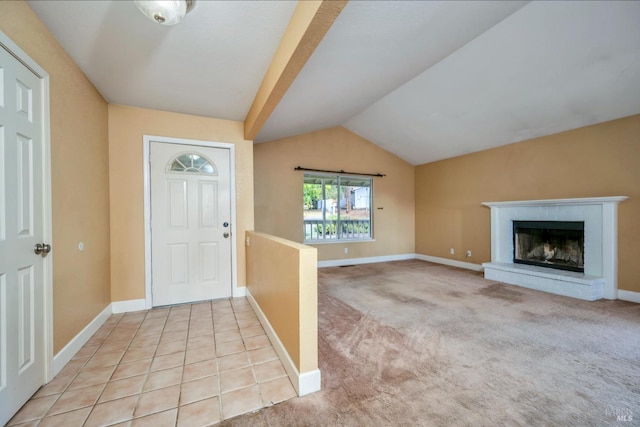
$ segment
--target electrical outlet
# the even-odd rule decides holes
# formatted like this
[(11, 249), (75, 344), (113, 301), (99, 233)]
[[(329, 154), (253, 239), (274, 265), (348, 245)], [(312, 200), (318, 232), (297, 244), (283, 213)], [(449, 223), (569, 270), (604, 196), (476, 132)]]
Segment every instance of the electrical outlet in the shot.
[(471, 250), (467, 250), (466, 255), (466, 257), (470, 257), (472, 256), (472, 252)]
[(348, 254), (348, 249), (346, 246), (344, 249), (344, 253), (347, 254)]
[(454, 248), (450, 248), (450, 254), (453, 255), (455, 254), (455, 252)]

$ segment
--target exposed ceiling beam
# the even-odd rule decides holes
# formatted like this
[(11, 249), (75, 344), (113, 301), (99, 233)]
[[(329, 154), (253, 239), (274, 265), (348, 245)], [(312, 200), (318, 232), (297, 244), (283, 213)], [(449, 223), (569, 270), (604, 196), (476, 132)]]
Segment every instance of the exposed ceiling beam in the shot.
[(282, 98), (346, 4), (348, 0), (302, 0), (299, 1), (278, 48), (258, 90), (244, 122), (244, 138), (252, 141), (262, 128)]

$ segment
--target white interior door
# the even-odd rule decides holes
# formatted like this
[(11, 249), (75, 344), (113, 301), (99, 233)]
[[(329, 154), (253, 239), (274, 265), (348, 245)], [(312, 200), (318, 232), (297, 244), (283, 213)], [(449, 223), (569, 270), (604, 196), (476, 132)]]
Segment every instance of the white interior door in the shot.
[(229, 297), (232, 291), (231, 274), (231, 223), (230, 158), (228, 149), (153, 142), (150, 147), (152, 270), (152, 297), (154, 306), (174, 304)]
[(38, 254), (34, 253), (35, 244), (42, 244), (44, 235), (43, 160), (44, 153), (42, 100), (43, 96), (42, 81), (26, 67), (0, 46), (0, 425), (4, 425), (13, 415), (45, 381), (44, 314), (44, 266), (43, 255), (49, 252)]

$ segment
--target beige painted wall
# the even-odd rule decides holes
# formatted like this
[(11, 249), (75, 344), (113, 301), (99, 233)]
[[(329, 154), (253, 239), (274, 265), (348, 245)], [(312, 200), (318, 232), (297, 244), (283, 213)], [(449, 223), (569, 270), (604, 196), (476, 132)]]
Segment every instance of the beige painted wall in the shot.
[(247, 287), (265, 315), (289, 354), (300, 374), (318, 369), (317, 334), (317, 252), (315, 248), (257, 232), (247, 232)]
[[(416, 167), (416, 253), (479, 263), (490, 261), (490, 209), (482, 206), (480, 202), (606, 196), (630, 196), (629, 200), (622, 202), (619, 207), (619, 289), (640, 292), (640, 220), (640, 116), (636, 115), (626, 118), (424, 165)], [(464, 252), (472, 249), (473, 258), (464, 258)], [(449, 247), (455, 248), (455, 256), (449, 255)]]
[[(0, 1), (0, 29), (44, 69), (50, 75), (50, 92), (53, 241), (53, 286), (54, 354), (61, 349), (110, 303), (109, 232), (109, 207), (107, 103), (96, 90), (26, 3), (22, 1)], [(85, 242), (84, 252), (77, 251), (79, 241)]]
[[(256, 230), (301, 243), (303, 239), (303, 201), (302, 197), (303, 172), (293, 170), (297, 166), (319, 169), (367, 173), (382, 173), (388, 176), (373, 179), (373, 202), (374, 242), (324, 244), (316, 245), (319, 260), (330, 260), (414, 253), (414, 167), (406, 162), (342, 127), (336, 127), (320, 131), (254, 145), (254, 154)], [(349, 248), (349, 254), (344, 254), (344, 247)]]
[(236, 145), (236, 191), (237, 271), (233, 272), (237, 278), (239, 287), (246, 285), (244, 233), (253, 228), (253, 170), (252, 141), (243, 140), (243, 123), (232, 121), (110, 104), (109, 109), (109, 137), (111, 224), (111, 274), (112, 280), (111, 295), (112, 301), (119, 301), (145, 298), (143, 152), (143, 136), (148, 135), (231, 143)]

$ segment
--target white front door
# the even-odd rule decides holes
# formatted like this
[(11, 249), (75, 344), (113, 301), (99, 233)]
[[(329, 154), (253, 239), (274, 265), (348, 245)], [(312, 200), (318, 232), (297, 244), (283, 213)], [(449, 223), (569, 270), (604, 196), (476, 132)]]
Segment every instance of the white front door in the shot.
[(152, 270), (152, 297), (154, 306), (183, 303), (220, 298), (230, 297), (232, 289), (231, 276), (231, 215), (230, 158), (228, 149), (154, 142), (150, 144)]
[(43, 96), (42, 81), (26, 67), (0, 46), (0, 425), (4, 425), (45, 381), (44, 314), (44, 253), (34, 254), (35, 245), (43, 243), (44, 231), (43, 165), (44, 153), (43, 128)]

